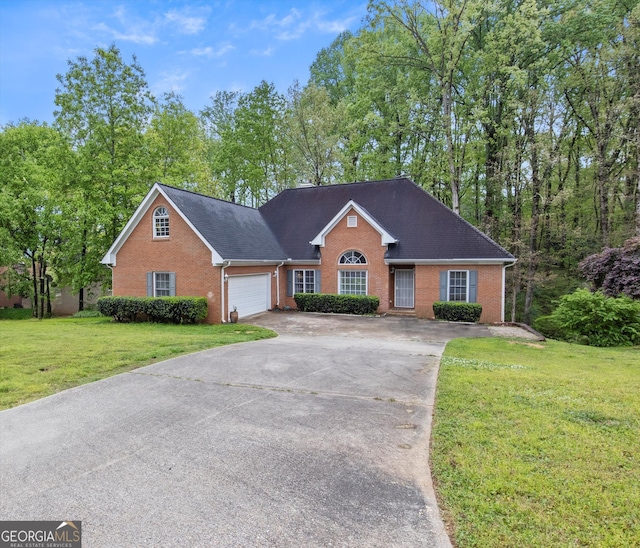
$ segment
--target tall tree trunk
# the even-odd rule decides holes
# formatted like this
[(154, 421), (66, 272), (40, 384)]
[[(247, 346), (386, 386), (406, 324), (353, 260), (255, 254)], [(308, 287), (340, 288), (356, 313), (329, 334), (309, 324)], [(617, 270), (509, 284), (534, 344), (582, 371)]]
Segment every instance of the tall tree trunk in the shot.
[(52, 314), (51, 296), (50, 291), (50, 276), (46, 275), (46, 316), (51, 318)]
[(524, 321), (530, 325), (532, 319), (531, 314), (535, 285), (535, 276), (537, 271), (538, 261), (538, 231), (540, 216), (540, 207), (542, 182), (540, 178), (539, 167), (538, 147), (535, 137), (534, 120), (532, 115), (525, 120), (525, 134), (529, 142), (531, 153), (531, 176), (532, 202), (531, 221), (529, 239), (529, 260), (526, 277), (526, 287), (524, 309)]
[(31, 269), (31, 273), (33, 288), (32, 316), (38, 317), (39, 303), (38, 294), (37, 271), (37, 267), (35, 259), (35, 255), (31, 255), (32, 264)]
[(443, 82), (442, 87), (443, 122), (445, 133), (450, 183), (452, 206), (453, 211), (457, 214), (460, 214), (459, 196), (460, 184), (457, 176), (457, 172), (455, 164), (455, 151), (453, 142), (452, 127), (452, 122), (451, 89), (450, 84)]

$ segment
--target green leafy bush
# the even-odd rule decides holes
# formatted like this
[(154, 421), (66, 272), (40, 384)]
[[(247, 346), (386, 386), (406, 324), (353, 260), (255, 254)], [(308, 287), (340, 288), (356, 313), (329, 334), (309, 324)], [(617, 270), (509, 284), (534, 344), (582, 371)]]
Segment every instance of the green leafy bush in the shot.
[(556, 324), (555, 319), (548, 315), (536, 318), (533, 323), (533, 328), (547, 338), (558, 340), (565, 340), (562, 329)]
[(77, 312), (72, 316), (75, 318), (89, 318), (100, 317), (103, 315), (97, 310), (83, 310)]
[(363, 315), (368, 314), (374, 314), (379, 306), (379, 298), (374, 296), (350, 295), (325, 294), (315, 293), (296, 293), (294, 297), (298, 310), (305, 312), (337, 313)]
[(616, 298), (608, 297), (600, 291), (593, 293), (585, 289), (578, 289), (574, 293), (561, 297), (558, 307), (545, 319), (540, 318), (535, 324), (536, 329), (540, 330), (544, 335), (562, 340), (601, 347), (624, 346), (640, 344), (640, 304), (625, 296)]
[(203, 297), (117, 297), (111, 296), (98, 299), (97, 308), (102, 315), (113, 317), (116, 322), (131, 321), (149, 321), (163, 323), (195, 323), (206, 318), (207, 314), (207, 299)]
[(448, 321), (469, 322), (478, 322), (482, 312), (482, 305), (477, 303), (453, 302), (436, 301), (433, 305), (434, 314), (436, 319)]

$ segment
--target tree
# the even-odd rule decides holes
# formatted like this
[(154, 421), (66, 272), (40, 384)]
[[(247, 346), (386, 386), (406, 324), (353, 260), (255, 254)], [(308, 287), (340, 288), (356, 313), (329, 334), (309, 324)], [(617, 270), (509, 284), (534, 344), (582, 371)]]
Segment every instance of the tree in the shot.
[(640, 237), (635, 237), (626, 241), (622, 247), (616, 248), (605, 248), (602, 252), (588, 256), (579, 265), (581, 273), (592, 285), (595, 290), (601, 290), (606, 296), (615, 297), (623, 295), (640, 300)]
[(312, 82), (302, 90), (297, 82), (289, 89), (289, 97), (287, 123), (287, 131), (288, 137), (294, 146), (294, 154), (295, 162), (299, 176), (310, 181), (316, 185), (335, 183), (339, 179), (340, 169), (339, 162), (340, 128), (345, 115), (342, 103), (338, 103), (335, 107), (331, 105), (329, 95), (326, 89), (318, 87)]
[(482, 21), (485, 13), (482, 7), (483, 3), (467, 0), (460, 2), (453, 0), (437, 1), (428, 6), (424, 3), (403, 0), (394, 5), (383, 1), (372, 7), (385, 24), (397, 25), (413, 41), (414, 51), (409, 55), (401, 55), (381, 56), (381, 60), (412, 67), (424, 72), (427, 79), (434, 78), (438, 88), (441, 109), (440, 118), (445, 139), (445, 148), (452, 207), (455, 213), (460, 213), (461, 171), (456, 163), (457, 157), (454, 139), (454, 96), (463, 73), (462, 68), (467, 50), (467, 45), (472, 36), (473, 31)]
[(2, 266), (18, 267), (17, 272), (23, 276), (31, 278), (31, 296), (34, 315), (40, 318), (51, 315), (50, 283), (51, 279), (50, 268), (60, 254), (64, 236), (68, 228), (68, 218), (64, 215), (61, 205), (64, 201), (63, 189), (71, 152), (66, 143), (59, 133), (45, 124), (25, 121), (17, 125), (7, 125), (0, 134), (0, 250), (0, 262)]
[(236, 92), (218, 91), (211, 99), (211, 104), (200, 111), (200, 119), (204, 128), (207, 150), (207, 157), (209, 168), (218, 185), (218, 191), (224, 199), (236, 203), (240, 177), (239, 171), (240, 165), (239, 157), (241, 153), (235, 132), (236, 128), (235, 112), (240, 94)]
[(97, 48), (91, 61), (83, 56), (68, 62), (69, 68), (65, 75), (56, 75), (60, 86), (56, 91), (55, 104), (58, 108), (55, 112), (55, 126), (66, 135), (77, 155), (76, 169), (69, 187), (68, 200), (74, 204), (74, 219), (77, 229), (69, 246), (74, 249), (73, 258), (66, 266), (65, 278), (79, 295), (79, 309), (83, 309), (83, 287), (105, 279), (107, 272), (99, 262), (151, 185), (150, 159), (143, 135), (152, 111), (153, 99), (147, 88), (144, 72), (134, 57), (132, 64), (125, 64), (116, 45), (111, 45), (108, 49)]
[(293, 183), (291, 145), (286, 132), (286, 98), (276, 91), (274, 85), (263, 81), (249, 93), (219, 92), (212, 99), (212, 105), (200, 112), (205, 125), (209, 142), (209, 158), (213, 174), (219, 179), (223, 194), (228, 200), (256, 207), (264, 203), (276, 194)]
[(207, 151), (204, 130), (198, 117), (184, 106), (182, 97), (173, 92), (164, 94), (161, 104), (156, 105), (146, 136), (150, 153), (152, 179), (174, 186), (189, 189), (212, 196), (216, 191), (207, 160)]

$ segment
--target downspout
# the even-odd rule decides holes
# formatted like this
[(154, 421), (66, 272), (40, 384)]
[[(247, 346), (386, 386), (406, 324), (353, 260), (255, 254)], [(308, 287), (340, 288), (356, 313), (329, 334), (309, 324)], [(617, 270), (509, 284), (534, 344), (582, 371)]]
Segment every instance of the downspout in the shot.
[(113, 266), (110, 264), (105, 264), (111, 271), (112, 278), (111, 295), (113, 295)]
[(517, 259), (512, 262), (513, 263), (503, 265), (502, 276), (502, 293), (501, 316), (501, 322), (504, 323), (505, 311), (506, 302), (505, 304), (506, 295), (506, 269), (513, 266), (517, 263)]
[(231, 261), (223, 261), (221, 269), (221, 290), (220, 294), (221, 306), (221, 323), (226, 323), (225, 306), (225, 290), (224, 292), (225, 276), (224, 271), (231, 263)]
[(284, 265), (284, 261), (277, 265), (275, 273), (276, 277), (276, 292), (277, 296), (276, 303), (276, 307), (279, 308), (280, 306), (280, 288), (279, 273), (279, 269)]

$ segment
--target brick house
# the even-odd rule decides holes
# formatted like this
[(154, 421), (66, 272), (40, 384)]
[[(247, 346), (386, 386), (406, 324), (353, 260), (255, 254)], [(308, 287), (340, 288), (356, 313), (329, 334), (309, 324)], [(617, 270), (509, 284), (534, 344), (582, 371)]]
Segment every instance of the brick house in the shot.
[(488, 324), (504, 320), (505, 268), (515, 263), (515, 257), (405, 177), (389, 180), (285, 190), (260, 208), (255, 209), (156, 183), (101, 261), (113, 270), (113, 294), (135, 296), (156, 295), (207, 296), (209, 323), (227, 322), (229, 313), (235, 306), (241, 317), (276, 308), (295, 307), (294, 292), (346, 293), (375, 295), (380, 298), (379, 314), (401, 310), (420, 318), (433, 318), (433, 302), (443, 300), (478, 302), (483, 306), (481, 321)]

